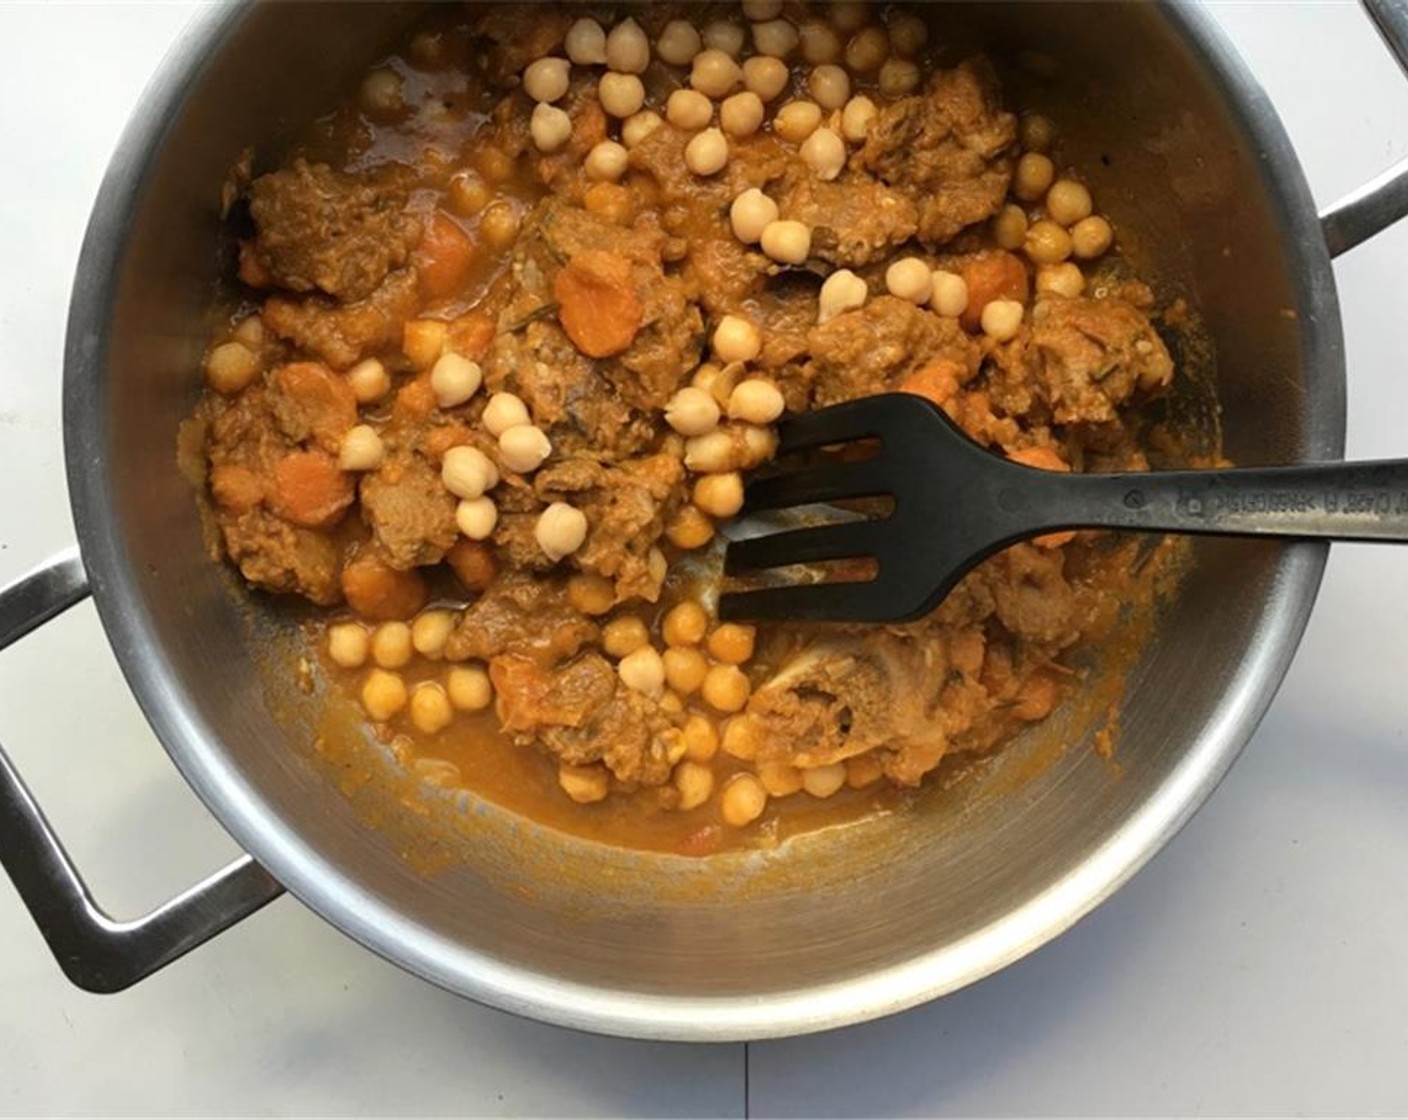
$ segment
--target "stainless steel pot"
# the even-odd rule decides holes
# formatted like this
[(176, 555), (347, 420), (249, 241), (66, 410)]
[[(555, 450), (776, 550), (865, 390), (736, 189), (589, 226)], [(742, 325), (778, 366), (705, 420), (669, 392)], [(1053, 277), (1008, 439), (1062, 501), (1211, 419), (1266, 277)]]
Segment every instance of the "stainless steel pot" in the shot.
[[(438, 985), (490, 1004), (555, 1023), (622, 1035), (697, 1040), (762, 1038), (818, 1030), (885, 1015), (953, 990), (1009, 964), (1067, 928), (1129, 878), (1192, 815), (1229, 767), (1271, 700), (1303, 632), (1326, 558), (1324, 546), (1208, 541), (1126, 689), (1118, 772), (1088, 750), (1071, 749), (1035, 771), (1030, 744), (1005, 753), (984, 777), (935, 794), (921, 812), (795, 843), (787, 851), (696, 862), (615, 851), (561, 837), (473, 801), (418, 813), (341, 794), (307, 748), (315, 704), (261, 669), (295, 648), (287, 619), (240, 596), (204, 552), (188, 486), (176, 469), (175, 430), (192, 405), (217, 263), (219, 182), (245, 144), (277, 149), (287, 122), (310, 118), (391, 42), (413, 13), (406, 7), (276, 5), (219, 9), (194, 24), (166, 60), (129, 124), (98, 195), (75, 280), (66, 349), (64, 424), (69, 483), (80, 546), (0, 594), (0, 648), (91, 592), (129, 682), (173, 762), (249, 855), (143, 920), (116, 923), (96, 906), (5, 756), (0, 752), (0, 857), (70, 978), (90, 990), (119, 990), (287, 891), (364, 945)], [(1206, 15), (1187, 6), (980, 6), (935, 17), (999, 52), (1038, 46), (1057, 65), (1055, 78), (1034, 80), (1025, 97), (1059, 115), (1073, 163), (1098, 171), (1097, 191), (1164, 292), (1186, 292), (1205, 315), (1215, 347), (1226, 451), (1243, 465), (1340, 457), (1345, 423), (1342, 340), (1330, 258), (1408, 211), (1408, 169), (1397, 168), (1322, 219), (1272, 107)], [(1408, 15), (1391, 0), (1376, 0), (1369, 9), (1402, 60), (1408, 52)], [(404, 857), (411, 843), (440, 845), (440, 869)], [(1074, 713), (1057, 729), (1076, 747), (1092, 725)]]

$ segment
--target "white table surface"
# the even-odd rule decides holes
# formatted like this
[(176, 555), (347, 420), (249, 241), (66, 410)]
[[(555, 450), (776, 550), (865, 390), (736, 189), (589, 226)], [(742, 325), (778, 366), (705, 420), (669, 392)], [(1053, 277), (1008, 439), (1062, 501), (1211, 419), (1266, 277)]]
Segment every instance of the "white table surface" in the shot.
[[(1246, 1114), (1408, 1113), (1408, 696), (1403, 639), (1408, 612), (1408, 556), (1385, 547), (1337, 546), (1309, 632), (1283, 690), (1244, 758), (1193, 824), (1119, 896), (1062, 938), (1000, 975), (940, 1002), (885, 1021), (817, 1037), (743, 1047), (684, 1047), (592, 1038), (526, 1022), (450, 997), (380, 961), (286, 898), (128, 993), (104, 998), (80, 993), (63, 979), (9, 885), (0, 885), (0, 1113), (657, 1115)], [(73, 539), (62, 469), (59, 386), (64, 317), (81, 231), (112, 145), (144, 81), (190, 14), (190, 5), (39, 5), (0, 4), (0, 139), (6, 194), (0, 220), (0, 584), (12, 579)], [(82, 606), (0, 656), (0, 734), (102, 901), (120, 915), (148, 908), (224, 861), (234, 848), (176, 776), (128, 695), (90, 606)], [(1408, 151), (1408, 85), (1352, 4), (1221, 4), (1215, 10), (1282, 112), (1318, 199), (1326, 204)], [(1407, 225), (1337, 263), (1351, 369), (1349, 454), (1364, 458), (1408, 453)]]

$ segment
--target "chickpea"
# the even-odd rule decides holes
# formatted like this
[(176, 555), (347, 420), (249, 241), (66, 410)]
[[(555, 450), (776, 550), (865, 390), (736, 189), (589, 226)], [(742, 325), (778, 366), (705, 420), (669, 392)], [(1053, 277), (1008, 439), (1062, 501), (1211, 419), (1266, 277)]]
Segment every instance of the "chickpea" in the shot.
[(538, 103), (530, 116), (530, 136), (537, 150), (545, 154), (552, 154), (566, 146), (572, 136), (572, 124), (570, 116), (561, 108), (545, 103)]
[(412, 647), (419, 654), (433, 660), (437, 660), (443, 657), (445, 645), (456, 624), (456, 616), (449, 610), (435, 609), (420, 612), (411, 625), (410, 634)]
[(605, 140), (595, 145), (588, 154), (585, 163), (585, 169), (588, 179), (599, 182), (617, 182), (625, 173), (628, 163), (628, 151), (622, 144), (609, 140)]
[(757, 769), (758, 779), (771, 797), (784, 797), (793, 795), (802, 789), (802, 775), (798, 769), (790, 765), (773, 763), (760, 765)]
[(612, 29), (606, 37), (605, 50), (605, 61), (609, 69), (628, 74), (639, 74), (647, 69), (650, 59), (650, 46), (646, 34), (634, 19), (628, 18)]
[(519, 227), (519, 216), (512, 204), (505, 201), (499, 201), (487, 207), (480, 218), (479, 231), (482, 240), (492, 249), (500, 252), (506, 250), (517, 238)]
[(233, 395), (243, 390), (256, 379), (261, 371), (261, 364), (258, 356), (241, 342), (231, 341), (215, 346), (207, 356), (205, 365), (207, 381), (214, 390), (223, 395)]
[(485, 144), (475, 150), (475, 163), (482, 177), (490, 183), (503, 183), (513, 176), (515, 165), (514, 158), (502, 149), (492, 144)]
[(846, 767), (842, 762), (803, 770), (801, 774), (802, 787), (809, 795), (821, 799), (829, 798), (839, 791), (846, 782)]
[(742, 71), (733, 57), (719, 49), (709, 48), (696, 55), (693, 61), (689, 83), (692, 88), (715, 100), (725, 97), (741, 82)]
[(595, 19), (581, 18), (574, 22), (566, 33), (564, 46), (569, 59), (575, 64), (585, 66), (600, 65), (606, 63), (606, 33)]
[(1048, 219), (1042, 219), (1032, 224), (1028, 230), (1022, 248), (1030, 260), (1039, 265), (1060, 263), (1070, 256), (1072, 249), (1072, 237), (1067, 231), (1055, 222)]
[(1036, 292), (1041, 295), (1053, 295), (1066, 298), (1077, 298), (1083, 293), (1085, 286), (1085, 278), (1078, 265), (1071, 262), (1064, 262), (1059, 264), (1039, 266), (1036, 275)]
[(481, 416), (481, 421), (486, 429), (496, 438), (511, 427), (530, 424), (531, 419), (526, 406), (522, 400), (514, 394), (506, 392), (492, 394)]
[(730, 208), (730, 220), (732, 229), (736, 237), (745, 244), (755, 244), (761, 240), (763, 230), (778, 218), (779, 210), (777, 204), (757, 187), (744, 190), (735, 198)]
[(734, 469), (739, 466), (732, 431), (717, 429), (712, 432), (687, 440), (684, 462), (688, 469), (699, 472), (719, 472)]
[(920, 53), (928, 40), (928, 27), (924, 20), (914, 14), (901, 12), (892, 14), (888, 23), (889, 35), (892, 46), (898, 54), (911, 58)]
[(458, 446), (448, 449), (442, 460), (442, 481), (447, 489), (458, 498), (467, 499), (478, 498), (498, 483), (498, 472), (493, 462), (481, 451), (471, 446)]
[(825, 110), (835, 110), (844, 106), (850, 95), (850, 78), (846, 71), (838, 65), (827, 63), (814, 67), (807, 78), (807, 89), (813, 99)]
[(498, 515), (497, 505), (488, 496), (484, 495), (474, 499), (464, 499), (458, 502), (455, 514), (456, 525), (460, 533), (470, 540), (479, 541), (489, 539), (497, 525)]
[(790, 81), (790, 72), (786, 64), (778, 59), (767, 56), (760, 55), (751, 57), (742, 64), (743, 81), (746, 88), (757, 95), (763, 102), (770, 102), (782, 93)]
[(725, 713), (739, 712), (747, 703), (751, 690), (751, 686), (746, 675), (734, 664), (720, 664), (710, 668), (701, 686), (701, 693), (705, 701), (716, 710)]
[(594, 617), (605, 614), (614, 606), (616, 597), (613, 581), (596, 573), (582, 572), (572, 575), (567, 584), (567, 596), (569, 604), (582, 614)]
[(870, 98), (863, 95), (858, 95), (847, 102), (842, 112), (841, 127), (843, 138), (850, 142), (858, 144), (864, 143), (868, 136), (871, 127), (878, 114), (878, 108)]
[(809, 258), (811, 247), (811, 231), (803, 222), (789, 220), (777, 220), (770, 223), (763, 229), (760, 241), (761, 247), (766, 255), (773, 260), (783, 264), (800, 265)]
[(713, 117), (713, 103), (703, 94), (693, 89), (679, 89), (671, 92), (666, 105), (666, 116), (670, 123), (684, 131), (697, 131), (706, 127)]
[(687, 600), (678, 604), (667, 613), (662, 623), (662, 636), (671, 647), (698, 645), (704, 638), (708, 628), (708, 616), (704, 609), (698, 602)]
[(820, 288), (818, 306), (818, 323), (824, 323), (842, 313), (862, 307), (868, 298), (868, 289), (865, 281), (849, 269), (839, 269), (827, 277)]
[[(451, 179), (448, 188), (448, 200), (452, 209), (461, 216), (470, 217), (478, 214), (494, 199), (494, 190), (473, 172), (461, 172)], [(570, 135), (570, 117), (568, 123), (568, 135)], [(536, 105), (533, 118), (538, 116)]]
[(712, 759), (717, 752), (719, 745), (719, 738), (713, 722), (703, 715), (692, 715), (687, 720), (682, 730), (682, 736), (686, 751), (685, 757), (693, 761), (703, 762)]
[(685, 761), (676, 766), (673, 776), (674, 783), (680, 795), (679, 807), (683, 812), (697, 808), (705, 803), (713, 793), (714, 781), (713, 772), (709, 767), (697, 762)]
[(944, 270), (936, 270), (932, 277), (931, 308), (939, 314), (951, 318), (957, 318), (968, 308), (969, 296), (967, 283), (961, 275)]
[(453, 719), (453, 708), (445, 692), (440, 685), (430, 682), (426, 682), (416, 686), (410, 697), (410, 720), (417, 730), (425, 734), (433, 734), (449, 726)]
[(401, 77), (389, 68), (379, 68), (371, 71), (360, 84), (358, 97), (360, 106), (368, 115), (383, 119), (396, 116), (404, 107)]
[(1053, 122), (1048, 118), (1039, 114), (1024, 114), (1019, 121), (1019, 133), (1021, 146), (1027, 151), (1036, 152), (1048, 152), (1054, 142), (1056, 129)]
[(1019, 158), (1014, 173), (1012, 184), (1012, 190), (1016, 197), (1027, 202), (1033, 202), (1043, 197), (1052, 186), (1055, 176), (1055, 167), (1053, 161), (1047, 156), (1038, 152), (1027, 152)]
[(718, 20), (706, 25), (702, 32), (701, 38), (705, 49), (719, 51), (733, 59), (737, 59), (742, 52), (746, 36), (742, 27), (728, 21)]
[(664, 666), (660, 653), (648, 644), (636, 649), (621, 659), (618, 665), (618, 674), (625, 687), (654, 699), (659, 699), (664, 690), (665, 676)]
[(846, 64), (852, 72), (864, 74), (878, 71), (888, 57), (890, 45), (888, 35), (883, 28), (871, 26), (858, 31), (846, 44), (844, 54)]
[(709, 636), (706, 644), (709, 653), (718, 661), (734, 665), (742, 664), (752, 658), (754, 652), (756, 639), (756, 629), (752, 626), (734, 623), (721, 623)]
[(529, 424), (520, 424), (505, 429), (498, 438), (500, 457), (507, 468), (521, 474), (532, 473), (551, 455), (552, 445), (547, 436), (536, 426)]
[(992, 220), (993, 235), (998, 247), (1010, 251), (1020, 248), (1025, 240), (1028, 228), (1027, 215), (1020, 206), (1009, 204), (1004, 206)]
[(370, 641), (366, 631), (360, 624), (353, 622), (346, 622), (333, 625), (328, 630), (328, 656), (338, 667), (350, 669), (361, 667), (365, 662), (369, 653)]
[(339, 449), (338, 466), (345, 471), (363, 472), (376, 469), (381, 463), (384, 457), (384, 448), (382, 440), (374, 428), (365, 424), (359, 424), (350, 429), (343, 435)]
[(742, 761), (750, 762), (756, 759), (761, 743), (761, 735), (757, 722), (754, 718), (744, 714), (728, 720), (724, 726), (721, 747), (725, 753)]
[(785, 19), (773, 19), (763, 22), (754, 23), (752, 29), (755, 50), (760, 55), (784, 59), (796, 49), (799, 39), (799, 33), (795, 25)]
[(256, 313), (246, 317), (239, 322), (232, 332), (232, 339), (252, 350), (256, 351), (266, 342), (266, 332), (260, 315)]
[(483, 668), (476, 666), (455, 666), (450, 669), (446, 677), (446, 691), (453, 707), (462, 711), (480, 711), (488, 707), (493, 698), (492, 682)]
[(878, 85), (882, 93), (888, 96), (897, 98), (910, 94), (920, 85), (920, 74), (918, 66), (908, 59), (890, 58), (881, 65), (878, 78)]
[(784, 140), (801, 145), (819, 126), (822, 118), (822, 111), (819, 105), (811, 101), (800, 100), (788, 102), (779, 109), (773, 118), (773, 131)]
[(1100, 256), (1109, 250), (1113, 242), (1113, 231), (1109, 222), (1102, 216), (1089, 216), (1077, 222), (1070, 230), (1073, 254), (1080, 259), (1092, 259)]
[(669, 65), (678, 66), (685, 66), (690, 64), (695, 55), (703, 49), (702, 37), (697, 29), (688, 21), (681, 19), (673, 19), (666, 24), (656, 42), (655, 50), (658, 57)]
[(829, 128), (821, 127), (813, 131), (801, 145), (800, 156), (812, 169), (819, 180), (830, 181), (838, 177), (845, 166), (847, 157), (845, 144), (839, 134)]
[(384, 669), (400, 668), (409, 663), (413, 650), (410, 627), (405, 622), (394, 621), (384, 623), (377, 627), (372, 637), (371, 644), (372, 658), (378, 666)]
[(873, 752), (848, 758), (845, 762), (847, 784), (854, 789), (860, 789), (875, 784), (884, 776), (883, 765)]
[(357, 363), (346, 373), (346, 379), (358, 403), (363, 404), (374, 403), (384, 397), (391, 389), (391, 379), (383, 364), (375, 358), (369, 358)]
[(734, 776), (723, 789), (720, 810), (724, 822), (733, 827), (744, 827), (759, 818), (766, 808), (768, 795), (758, 780), (751, 775), (745, 773)]
[(665, 534), (668, 540), (677, 547), (687, 551), (701, 548), (711, 540), (714, 534), (713, 522), (694, 505), (685, 505), (665, 528)]
[(988, 336), (998, 342), (1007, 342), (1016, 336), (1021, 327), (1024, 311), (1023, 305), (1018, 301), (1006, 299), (991, 300), (984, 306), (981, 313), (981, 327)]
[(482, 382), (482, 369), (477, 363), (453, 351), (445, 351), (432, 366), (430, 383), (438, 405), (442, 408), (455, 407), (468, 401), (478, 390)]
[(830, 17), (832, 25), (840, 32), (847, 33), (856, 31), (868, 21), (870, 12), (869, 0), (839, 0), (830, 6)]
[(608, 72), (603, 75), (598, 84), (598, 98), (604, 111), (611, 116), (623, 119), (639, 111), (644, 103), (645, 91), (641, 79), (634, 74), (626, 73)]
[(559, 766), (558, 777), (559, 785), (572, 800), (580, 804), (587, 804), (602, 801), (607, 797), (609, 790), (609, 778), (607, 772), (601, 766), (575, 766), (563, 764)]
[(723, 132), (735, 137), (743, 138), (754, 135), (761, 126), (764, 116), (764, 106), (762, 100), (756, 93), (746, 90), (727, 97), (720, 106), (719, 113), (720, 126)]
[(406, 706), (408, 696), (404, 681), (399, 674), (378, 668), (368, 674), (361, 691), (362, 706), (372, 720), (379, 722), (389, 721)]
[(707, 674), (709, 667), (707, 659), (695, 648), (676, 646), (665, 651), (662, 657), (666, 681), (671, 689), (682, 695), (691, 695), (700, 688)]
[(712, 430), (717, 426), (720, 413), (719, 407), (710, 394), (704, 390), (690, 386), (678, 390), (666, 404), (665, 419), (673, 430), (685, 436), (697, 436)]
[(1060, 225), (1068, 228), (1090, 215), (1093, 209), (1093, 203), (1089, 190), (1082, 184), (1072, 179), (1061, 179), (1052, 184), (1046, 195), (1045, 206), (1048, 217)]
[(841, 39), (833, 28), (827, 24), (818, 20), (809, 20), (799, 27), (799, 40), (802, 58), (810, 65), (818, 65), (834, 63), (841, 57), (842, 51)]
[[(728, 405), (728, 416), (732, 419), (758, 425), (771, 424), (780, 417), (785, 407), (785, 401), (781, 392), (772, 382), (759, 378), (749, 378), (737, 384), (730, 395)], [(714, 512), (702, 503), (698, 503), (708, 512)]]
[(531, 62), (525, 69), (523, 75), (523, 89), (526, 95), (538, 103), (549, 103), (559, 101), (568, 91), (570, 79), (570, 62), (564, 58), (543, 57)]
[(602, 629), (602, 648), (610, 656), (620, 659), (649, 644), (649, 635), (643, 620), (633, 615), (623, 615), (609, 621)]
[(707, 128), (692, 137), (685, 147), (684, 156), (686, 166), (693, 173), (702, 177), (707, 177), (718, 173), (728, 164), (729, 148), (723, 132), (716, 128)]
[(743, 506), (743, 481), (738, 471), (705, 475), (696, 482), (693, 493), (694, 504), (705, 513), (715, 518), (726, 519), (735, 516)]
[(640, 110), (623, 121), (621, 129), (622, 143), (629, 149), (637, 146), (664, 124), (664, 120), (656, 112), (649, 110)]
[(757, 327), (749, 319), (736, 315), (725, 315), (720, 320), (712, 336), (712, 348), (718, 359), (726, 363), (750, 361), (757, 357), (761, 349), (761, 337)]
[(446, 322), (430, 319), (419, 319), (405, 323), (402, 334), (402, 350), (415, 369), (429, 369), (443, 352), (448, 329)]
[(663, 583), (668, 573), (668, 563), (663, 552), (657, 547), (652, 546), (648, 552), (646, 559), (648, 576), (658, 585)]
[(587, 518), (581, 511), (564, 502), (553, 502), (539, 515), (534, 531), (535, 540), (546, 556), (555, 563), (575, 551), (584, 543), (588, 528)]
[(885, 275), (886, 286), (890, 294), (921, 306), (927, 303), (931, 298), (933, 289), (933, 274), (928, 265), (918, 258), (910, 257), (896, 261), (889, 266)]

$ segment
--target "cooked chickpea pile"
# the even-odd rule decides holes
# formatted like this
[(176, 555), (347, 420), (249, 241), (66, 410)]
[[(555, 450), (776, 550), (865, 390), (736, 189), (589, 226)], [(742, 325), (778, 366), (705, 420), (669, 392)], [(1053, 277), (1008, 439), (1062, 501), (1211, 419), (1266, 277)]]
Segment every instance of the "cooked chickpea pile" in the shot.
[[(723, 183), (737, 147), (765, 130), (794, 148), (804, 165), (798, 173), (826, 184), (847, 175), (884, 106), (921, 88), (930, 29), (908, 12), (890, 12), (880, 24), (864, 3), (836, 3), (794, 21), (780, 2), (744, 0), (740, 19), (697, 24), (673, 18), (653, 38), (631, 17), (607, 27), (586, 14), (571, 24), (556, 55), (528, 60), (518, 74), (532, 148), (544, 157), (570, 152), (601, 199), (632, 175), (632, 153), (661, 127), (685, 131), (684, 165), (691, 175)], [(803, 796), (821, 800), (881, 782), (881, 763), (870, 754), (807, 769), (760, 760), (760, 730), (748, 710), (756, 635), (751, 627), (715, 621), (702, 602), (686, 597), (650, 620), (617, 604), (610, 580), (573, 569), (572, 557), (588, 546), (593, 530), (587, 511), (557, 499), (538, 509), (531, 537), (547, 566), (562, 565), (568, 602), (600, 624), (600, 645), (623, 685), (676, 718), (660, 740), (671, 768), (666, 805), (685, 812), (708, 806), (722, 823), (740, 829), (764, 816), (770, 801)], [(506, 494), (556, 462), (550, 422), (515, 393), (486, 389), (482, 349), (461, 344), (447, 321), (424, 316), (406, 323), (400, 339), (404, 365), (367, 357), (338, 374), (364, 413), (340, 435), (335, 466), (356, 476), (379, 470), (396, 448), (383, 420), (400, 372), (422, 377), (436, 408), (474, 416), (452, 446), (436, 449), (440, 484), (452, 500), (460, 544), (492, 540)], [(770, 460), (777, 447), (774, 427), (787, 408), (783, 387), (758, 367), (769, 341), (766, 323), (753, 307), (738, 307), (707, 322), (707, 356), (661, 414), (687, 475), (687, 499), (672, 509), (664, 539), (681, 552), (703, 549), (743, 506), (744, 473)], [(817, 290), (815, 322), (824, 324), (887, 294), (984, 336), (986, 348), (1015, 340), (1034, 308), (1000, 294), (980, 295), (944, 256), (915, 253), (856, 270), (826, 266), (812, 256), (816, 231), (761, 187), (747, 187), (727, 202), (728, 229), (769, 273), (805, 267), (825, 273)], [(463, 613), (438, 605), (416, 611), (410, 621), (338, 621), (326, 629), (326, 659), (356, 677), (361, 706), (372, 723), (432, 735), (493, 706), (496, 692), (485, 663), (447, 659), (446, 646)], [(1023, 117), (1007, 202), (986, 227), (996, 247), (1025, 256), (1035, 271), (1035, 300), (1077, 298), (1087, 289), (1084, 270), (1114, 247), (1112, 222), (1097, 212), (1091, 190), (1054, 158), (1055, 128), (1045, 116)], [(502, 187), (513, 175), (513, 160), (490, 148), (447, 181), (446, 202), (455, 215), (477, 218), (478, 241), (502, 255), (518, 238), (521, 208)], [(233, 397), (265, 374), (264, 329), (255, 313), (206, 354), (205, 375), (214, 392)], [(582, 804), (603, 801), (618, 785), (605, 765), (558, 765), (557, 780), (565, 797)], [(358, 92), (362, 111), (383, 119), (406, 110), (403, 79), (383, 66), (369, 73)], [(567, 110), (586, 79), (606, 119), (606, 138), (573, 147), (580, 120)], [(453, 783), (454, 765), (425, 759), (424, 777)], [(649, 562), (662, 573), (667, 559), (655, 548)], [(654, 82), (660, 64), (670, 69), (671, 81)]]

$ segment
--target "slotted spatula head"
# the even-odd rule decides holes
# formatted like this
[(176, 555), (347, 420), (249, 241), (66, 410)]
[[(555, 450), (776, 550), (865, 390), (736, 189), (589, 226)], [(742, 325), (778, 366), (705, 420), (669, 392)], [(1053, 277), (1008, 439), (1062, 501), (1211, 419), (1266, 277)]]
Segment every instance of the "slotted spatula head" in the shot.
[[(733, 534), (725, 552), (725, 575), (735, 577), (796, 565), (815, 565), (844, 560), (868, 560), (875, 577), (864, 581), (815, 581), (816, 572), (794, 583), (767, 582), (746, 590), (729, 590), (720, 597), (720, 617), (733, 620), (794, 619), (861, 622), (908, 621), (931, 611), (973, 565), (1019, 536), (1011, 515), (1023, 503), (1022, 484), (1037, 472), (1006, 461), (972, 442), (936, 405), (917, 395), (898, 393), (864, 398), (787, 419), (779, 426), (778, 462), (747, 484), (742, 518), (777, 509), (887, 496), (893, 505), (888, 515), (867, 516), (837, 509), (836, 521), (763, 535)], [(846, 448), (873, 440), (873, 456), (847, 460)], [(790, 467), (787, 460), (834, 446), (840, 455), (816, 456)]]

